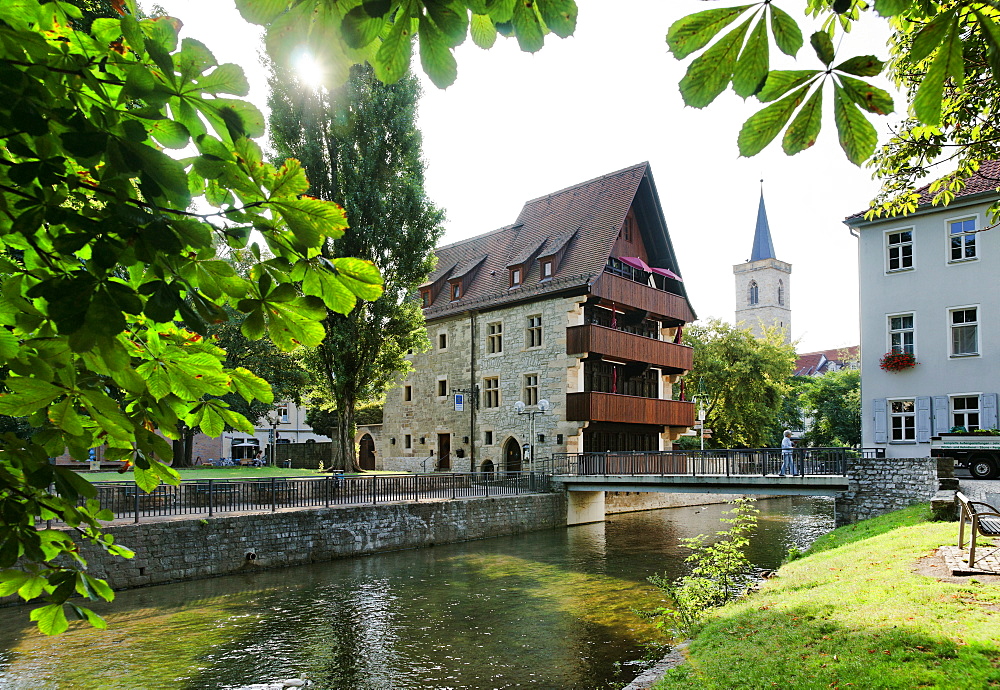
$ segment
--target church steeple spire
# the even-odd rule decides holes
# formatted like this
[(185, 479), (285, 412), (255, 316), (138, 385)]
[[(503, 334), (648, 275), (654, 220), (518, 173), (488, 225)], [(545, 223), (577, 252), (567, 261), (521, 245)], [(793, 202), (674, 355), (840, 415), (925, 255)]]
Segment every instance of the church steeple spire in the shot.
[(752, 251), (750, 261), (751, 262), (772, 258), (776, 258), (771, 237), (763, 196), (763, 191), (761, 191)]

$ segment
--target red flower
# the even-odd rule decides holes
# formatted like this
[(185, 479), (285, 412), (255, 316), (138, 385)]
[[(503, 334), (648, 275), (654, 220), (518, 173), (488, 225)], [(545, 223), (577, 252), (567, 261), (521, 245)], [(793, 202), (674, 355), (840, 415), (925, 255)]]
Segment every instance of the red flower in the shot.
[(893, 350), (883, 356), (880, 361), (880, 368), (886, 371), (897, 372), (913, 367), (917, 363), (912, 353)]

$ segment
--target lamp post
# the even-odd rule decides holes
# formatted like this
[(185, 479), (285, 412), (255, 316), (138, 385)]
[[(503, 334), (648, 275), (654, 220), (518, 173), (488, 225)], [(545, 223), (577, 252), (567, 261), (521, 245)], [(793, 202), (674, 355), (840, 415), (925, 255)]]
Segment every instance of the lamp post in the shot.
[(277, 408), (270, 410), (265, 416), (270, 426), (269, 433), (268, 443), (269, 465), (276, 466), (275, 458), (276, 454), (276, 429), (280, 421), (280, 417)]
[(514, 409), (518, 415), (529, 415), (529, 462), (533, 463), (535, 458), (534, 450), (535, 438), (535, 416), (539, 414), (545, 414), (550, 410), (551, 406), (550, 401), (543, 399), (538, 401), (537, 409), (529, 410), (523, 401), (518, 401), (514, 403)]

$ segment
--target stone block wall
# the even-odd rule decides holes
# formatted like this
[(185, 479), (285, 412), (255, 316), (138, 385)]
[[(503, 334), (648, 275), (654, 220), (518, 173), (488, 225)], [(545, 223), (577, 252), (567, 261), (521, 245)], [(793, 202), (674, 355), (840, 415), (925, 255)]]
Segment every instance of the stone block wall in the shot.
[(210, 577), (263, 568), (283, 567), (353, 556), (563, 527), (566, 523), (566, 499), (563, 492), (500, 498), (479, 498), (408, 503), (292, 510), (287, 512), (250, 514), (201, 520), (179, 520), (110, 526), (107, 530), (120, 543), (136, 551), (136, 557), (128, 560), (110, 557), (102, 551), (84, 545), (83, 549), (91, 573), (107, 580), (116, 589)]
[(622, 513), (670, 508), (729, 503), (743, 496), (740, 494), (714, 494), (650, 492), (614, 492), (608, 491), (605, 498), (605, 511), (607, 515)]
[(879, 458), (875, 459), (860, 459), (853, 462), (848, 470), (848, 491), (836, 496), (836, 521), (838, 525), (849, 524), (897, 510), (916, 503), (931, 501), (938, 492), (939, 484), (937, 458)]

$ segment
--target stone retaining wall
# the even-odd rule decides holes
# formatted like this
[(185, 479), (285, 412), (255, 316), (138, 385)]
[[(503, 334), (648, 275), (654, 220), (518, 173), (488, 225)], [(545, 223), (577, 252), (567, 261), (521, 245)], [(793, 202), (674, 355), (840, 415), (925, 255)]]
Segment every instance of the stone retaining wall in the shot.
[(932, 501), (939, 489), (938, 462), (935, 458), (867, 458), (853, 461), (847, 475), (849, 490), (836, 496), (836, 522), (838, 526), (852, 523), (894, 511), (916, 503)]
[(338, 558), (563, 527), (566, 523), (566, 495), (553, 493), (499, 498), (478, 498), (364, 506), (337, 507), (221, 517), (110, 526), (107, 530), (117, 542), (135, 550), (137, 557), (127, 560), (111, 557), (87, 545), (82, 548), (92, 574), (105, 579), (115, 589), (218, 576), (250, 569), (280, 567), (332, 560)]

